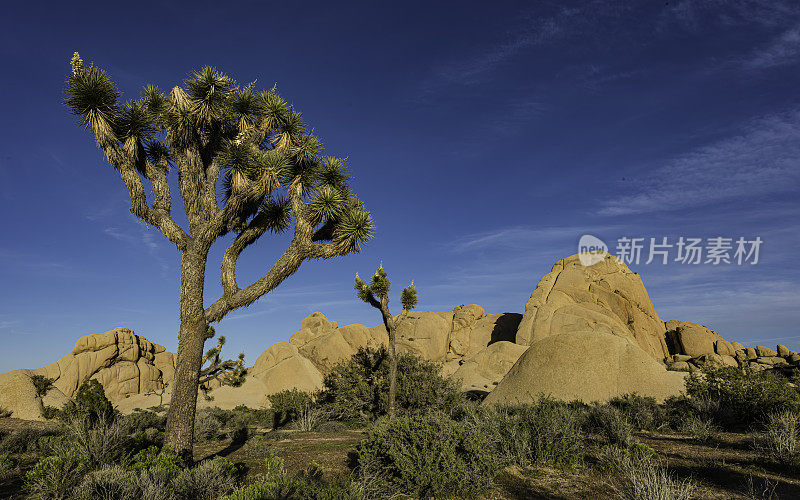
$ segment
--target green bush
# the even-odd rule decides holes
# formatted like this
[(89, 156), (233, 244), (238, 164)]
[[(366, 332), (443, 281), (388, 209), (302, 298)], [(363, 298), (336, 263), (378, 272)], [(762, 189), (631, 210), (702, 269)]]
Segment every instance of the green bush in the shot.
[(692, 436), (696, 441), (704, 443), (712, 440), (715, 436), (718, 430), (716, 426), (711, 420), (700, 417), (694, 414), (690, 414), (686, 420), (682, 424), (680, 430)]
[(29, 427), (21, 427), (4, 436), (0, 444), (0, 450), (7, 451), (14, 453), (20, 453), (34, 451), (41, 451), (39, 444), (41, 438), (48, 436), (54, 436), (62, 432), (56, 429), (48, 430)]
[(232, 444), (241, 444), (245, 443), (250, 435), (250, 430), (248, 424), (250, 420), (246, 415), (237, 415), (230, 423), (230, 429), (227, 436), (232, 440)]
[(479, 432), (491, 436), (502, 462), (524, 466), (535, 464), (560, 467), (582, 464), (584, 442), (581, 426), (582, 419), (581, 410), (578, 406), (562, 402), (546, 397), (540, 397), (535, 403), (521, 406), (510, 406), (482, 411), (477, 421)]
[(93, 422), (101, 420), (106, 421), (112, 421), (116, 417), (116, 413), (111, 403), (106, 396), (102, 385), (96, 379), (90, 379), (83, 382), (79, 388), (74, 398), (74, 402), (70, 401), (64, 404), (58, 415), (61, 420), (68, 422), (72, 420), (85, 418)]
[[(378, 349), (362, 348), (348, 360), (341, 362), (328, 374), (324, 377), (323, 388), (319, 400), (335, 418), (342, 420), (360, 418), (373, 419), (386, 414), (388, 405), (389, 367), (387, 348), (382, 347)], [(397, 356), (398, 364), (396, 406), (399, 411), (410, 413), (421, 413), (433, 410), (450, 411), (461, 403), (464, 399), (458, 386), (452, 381), (441, 376), (439, 365), (412, 354), (402, 353)]]
[(26, 473), (26, 487), (33, 498), (48, 499), (57, 499), (66, 498), (73, 487), (79, 484), (84, 475), (88, 470), (88, 463), (77, 448), (66, 443), (55, 447), (52, 455), (41, 459)]
[(6, 471), (12, 469), (16, 466), (16, 461), (7, 450), (2, 452), (0, 452), (0, 471)]
[(745, 428), (764, 423), (769, 415), (783, 411), (800, 411), (800, 394), (786, 379), (769, 372), (756, 372), (730, 367), (708, 368), (699, 373), (691, 373), (686, 380), (687, 395), (692, 399), (711, 401), (714, 406), (708, 415), (697, 415), (708, 417), (723, 428), (732, 430)]
[(215, 500), (233, 491), (236, 487), (240, 472), (236, 466), (224, 457), (217, 457), (207, 460), (192, 468), (182, 470), (173, 481), (175, 496), (180, 499), (191, 500)]
[(769, 415), (765, 427), (764, 432), (756, 437), (755, 445), (756, 449), (763, 452), (768, 456), (786, 465), (796, 465), (800, 460), (800, 414), (789, 411), (785, 411)]
[(294, 388), (290, 390), (286, 390), (267, 396), (270, 402), (273, 413), (273, 428), (279, 428), (297, 419), (301, 412), (306, 408), (312, 405), (313, 401), (312, 395)]
[(158, 448), (153, 446), (134, 455), (131, 465), (133, 470), (137, 472), (148, 471), (152, 472), (170, 479), (177, 476), (183, 469), (182, 461), (178, 455), (168, 447)]
[(98, 499), (109, 500), (127, 500), (135, 498), (142, 498), (137, 483), (138, 478), (136, 474), (119, 466), (111, 466), (88, 473), (72, 493), (71, 498), (78, 500), (94, 500)]
[(54, 419), (59, 417), (60, 412), (58, 408), (51, 406), (43, 405), (42, 410), (42, 415), (45, 419), (50, 420)]
[(357, 460), (360, 470), (380, 468), (389, 490), (421, 497), (440, 497), (477, 494), (485, 490), (497, 469), (497, 460), (489, 441), (485, 435), (464, 423), (452, 420), (442, 413), (434, 412), (420, 416), (402, 415), (393, 418), (379, 420), (369, 431), (366, 438), (357, 447)]
[(656, 402), (655, 398), (640, 395), (636, 393), (632, 393), (610, 399), (608, 404), (620, 410), (629, 422), (635, 429), (642, 430), (654, 430), (666, 424), (666, 416), (664, 408)]
[(607, 405), (596, 405), (591, 408), (587, 422), (588, 429), (605, 437), (609, 443), (622, 446), (626, 448), (632, 444), (634, 440), (632, 427), (624, 413), (615, 406)]
[(195, 428), (194, 426), (195, 438), (199, 441), (207, 441), (219, 438), (220, 433), (224, 423), (227, 423), (228, 417), (224, 414), (220, 415), (215, 408), (206, 408), (197, 411), (195, 419)]
[(136, 408), (132, 413), (119, 417), (119, 424), (125, 434), (135, 434), (139, 432), (143, 432), (151, 428), (156, 429), (163, 432), (166, 427), (166, 416), (157, 413), (153, 411)]
[(103, 420), (104, 416), (93, 422), (87, 417), (73, 419), (66, 427), (65, 439), (76, 449), (77, 449), (92, 468), (104, 465), (111, 465), (119, 462), (126, 457), (129, 440), (123, 433), (117, 422)]
[(42, 375), (36, 374), (31, 376), (31, 381), (33, 384), (36, 391), (38, 397), (44, 397), (49, 391), (53, 387), (54, 379), (45, 377)]

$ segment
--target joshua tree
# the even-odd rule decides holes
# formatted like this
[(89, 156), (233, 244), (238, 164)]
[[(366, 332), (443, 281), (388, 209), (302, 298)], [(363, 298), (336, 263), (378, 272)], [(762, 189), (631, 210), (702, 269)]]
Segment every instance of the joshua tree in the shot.
[[(175, 86), (167, 96), (154, 86), (145, 86), (140, 99), (119, 103), (120, 94), (106, 72), (92, 65), (86, 68), (76, 52), (67, 81), (65, 105), (91, 130), (101, 151), (120, 176), (130, 195), (132, 214), (160, 231), (181, 253), (179, 307), (178, 357), (166, 432), (166, 443), (188, 460), (191, 455), (197, 396), (208, 324), (220, 321), (229, 312), (251, 304), (292, 275), (307, 259), (326, 259), (358, 252), (374, 231), (371, 215), (349, 189), (345, 160), (322, 156), (322, 142), (305, 127), (300, 113), (282, 99), (274, 89), (257, 92), (252, 84), (242, 87), (214, 68), (206, 67), (188, 77), (182, 86)], [(292, 229), (292, 239), (283, 253), (259, 279), (241, 289), (236, 281), (236, 265), (242, 251), (268, 232), (277, 233)], [(205, 274), (209, 250), (213, 243), (232, 232), (234, 236), (221, 261), (222, 295), (208, 306), (203, 303)], [(171, 216), (171, 192), (167, 179), (170, 171), (177, 171), (177, 183), (188, 223), (186, 230)], [(147, 180), (153, 188), (149, 201), (145, 193)]]
[[(244, 366), (244, 360), (245, 356), (243, 352), (239, 354), (237, 360), (222, 360), (221, 353), (226, 340), (224, 334), (218, 337), (217, 345), (206, 352), (203, 357), (202, 368), (200, 372), (199, 383), (199, 388), (207, 398), (212, 388), (209, 383), (215, 381), (222, 385), (227, 385), (238, 387), (244, 382), (247, 372)], [(209, 325), (207, 331), (206, 340), (213, 338), (215, 335), (215, 330), (213, 326)]]
[(403, 289), (401, 297), (402, 312), (396, 317), (392, 316), (388, 308), (389, 300), (388, 296), (391, 284), (381, 262), (379, 268), (372, 277), (368, 285), (356, 272), (354, 288), (359, 299), (377, 309), (381, 312), (383, 322), (387, 331), (389, 340), (389, 359), (390, 363), (389, 376), (388, 411), (390, 418), (394, 418), (395, 410), (397, 367), (397, 360), (395, 344), (396, 332), (399, 325), (407, 316), (409, 311), (417, 306), (417, 293), (413, 283)]

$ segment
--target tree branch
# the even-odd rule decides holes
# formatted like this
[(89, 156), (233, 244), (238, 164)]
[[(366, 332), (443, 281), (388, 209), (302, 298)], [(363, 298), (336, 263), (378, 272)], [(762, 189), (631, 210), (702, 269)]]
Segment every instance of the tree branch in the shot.
[(237, 235), (236, 239), (226, 250), (223, 256), (221, 267), (221, 281), (225, 295), (232, 296), (239, 290), (235, 275), (237, 263), (242, 251), (248, 246), (258, 240), (267, 230), (267, 217), (262, 214), (258, 214), (248, 225), (246, 229)]
[(145, 191), (139, 174), (135, 168), (133, 159), (124, 154), (116, 141), (96, 136), (98, 144), (105, 154), (110, 163), (116, 167), (124, 184), (128, 189), (131, 202), (130, 212), (147, 223), (159, 228), (166, 237), (175, 244), (179, 250), (183, 251), (188, 243), (188, 236), (170, 216), (170, 207), (171, 203), (169, 187), (166, 180), (166, 170), (155, 167), (149, 160), (145, 161), (147, 176), (151, 182), (154, 195), (154, 209), (148, 207)]
[(313, 228), (303, 215), (304, 207), (302, 196), (302, 186), (296, 182), (288, 187), (288, 191), (295, 221), (294, 236), (290, 245), (264, 276), (244, 289), (239, 289), (235, 281), (236, 263), (242, 250), (257, 239), (264, 232), (259, 225), (244, 230), (226, 251), (221, 268), (221, 277), (224, 291), (222, 296), (204, 311), (208, 322), (217, 322), (232, 310), (250, 305), (260, 297), (276, 287), (287, 278), (296, 272), (304, 260), (310, 257), (315, 247), (322, 247), (311, 242)]

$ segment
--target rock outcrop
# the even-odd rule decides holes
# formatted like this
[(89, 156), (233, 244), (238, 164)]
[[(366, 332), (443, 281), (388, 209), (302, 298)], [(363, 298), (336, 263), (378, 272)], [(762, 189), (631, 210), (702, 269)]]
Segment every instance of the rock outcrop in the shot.
[(512, 367), (528, 348), (508, 341), (499, 341), (488, 346), (462, 361), (456, 362), (458, 366), (450, 377), (459, 382), (463, 390), (479, 393), (489, 393), (495, 388)]
[(666, 371), (664, 366), (628, 338), (603, 332), (586, 331), (550, 335), (533, 343), (523, 354), (493, 391), (484, 400), (484, 405), (513, 404), (531, 402), (540, 395), (548, 395), (564, 401), (580, 400), (585, 402), (600, 401), (634, 392), (661, 400), (681, 392), (684, 387), (684, 373)]
[(654, 359), (661, 361), (671, 355), (665, 341), (665, 325), (656, 312), (639, 275), (630, 271), (626, 265), (615, 257), (607, 254), (601, 261), (591, 266), (583, 266), (577, 255), (558, 261), (547, 275), (542, 278), (526, 304), (525, 311), (516, 335), (516, 344), (531, 345), (540, 340), (551, 335), (575, 332), (586, 332), (605, 333), (630, 339)]
[[(74, 396), (78, 388), (85, 380), (96, 379), (102, 384), (110, 400), (119, 401), (132, 396), (148, 394), (171, 382), (174, 375), (175, 354), (166, 352), (165, 348), (133, 333), (130, 329), (120, 327), (104, 333), (86, 335), (79, 338), (71, 352), (56, 362), (41, 368), (28, 370), (17, 370), (0, 375), (0, 406), (11, 408), (17, 418), (40, 419), (43, 405), (58, 407)], [(34, 374), (54, 379), (53, 387), (44, 398), (37, 397), (31, 378)]]
[[(466, 392), (489, 393), (485, 404), (525, 402), (543, 393), (562, 399), (600, 400), (630, 392), (662, 398), (682, 392), (684, 375), (705, 365), (747, 367), (756, 370), (786, 370), (800, 368), (800, 354), (780, 345), (775, 350), (762, 346), (746, 348), (697, 323), (659, 319), (640, 277), (612, 255), (599, 257), (592, 266), (583, 266), (577, 255), (558, 261), (541, 280), (527, 302), (524, 313), (488, 314), (477, 304), (461, 305), (445, 312), (412, 311), (397, 330), (398, 352), (411, 352), (442, 365), (442, 374), (458, 381)], [(79, 338), (72, 352), (53, 364), (34, 370), (16, 370), (0, 375), (0, 406), (12, 409), (18, 418), (40, 419), (43, 405), (61, 407), (87, 378), (101, 381), (109, 398), (121, 411), (167, 403), (175, 370), (176, 355), (123, 327)], [(303, 319), (297, 332), (264, 350), (249, 369), (245, 382), (239, 387), (213, 385), (212, 400), (199, 397), (197, 405), (231, 408), (241, 404), (252, 407), (269, 407), (268, 395), (292, 388), (310, 392), (321, 388), (325, 374), (360, 348), (386, 346), (389, 337), (383, 325), (372, 327), (356, 324), (341, 327), (318, 311)], [(55, 379), (54, 387), (44, 398), (38, 397), (30, 377), (37, 374)]]

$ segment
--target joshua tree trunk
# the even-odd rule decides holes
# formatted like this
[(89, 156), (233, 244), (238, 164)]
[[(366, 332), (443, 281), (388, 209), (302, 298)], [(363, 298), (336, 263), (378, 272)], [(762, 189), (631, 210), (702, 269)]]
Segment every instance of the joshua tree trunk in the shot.
[(203, 298), (204, 278), (207, 252), (187, 250), (183, 255), (181, 266), (180, 305), (180, 325), (177, 363), (170, 404), (168, 410), (165, 442), (170, 444), (185, 462), (189, 463), (193, 458), (192, 453), (195, 413), (198, 390), (199, 375), (201, 368), (208, 325), (204, 315)]
[(388, 414), (390, 419), (394, 418), (396, 411), (396, 390), (397, 368), (397, 362), (395, 342), (396, 328), (393, 319), (390, 315), (387, 317), (388, 309), (384, 314), (384, 321), (388, 334), (389, 346), (388, 344), (389, 363), (389, 380), (388, 403)]

